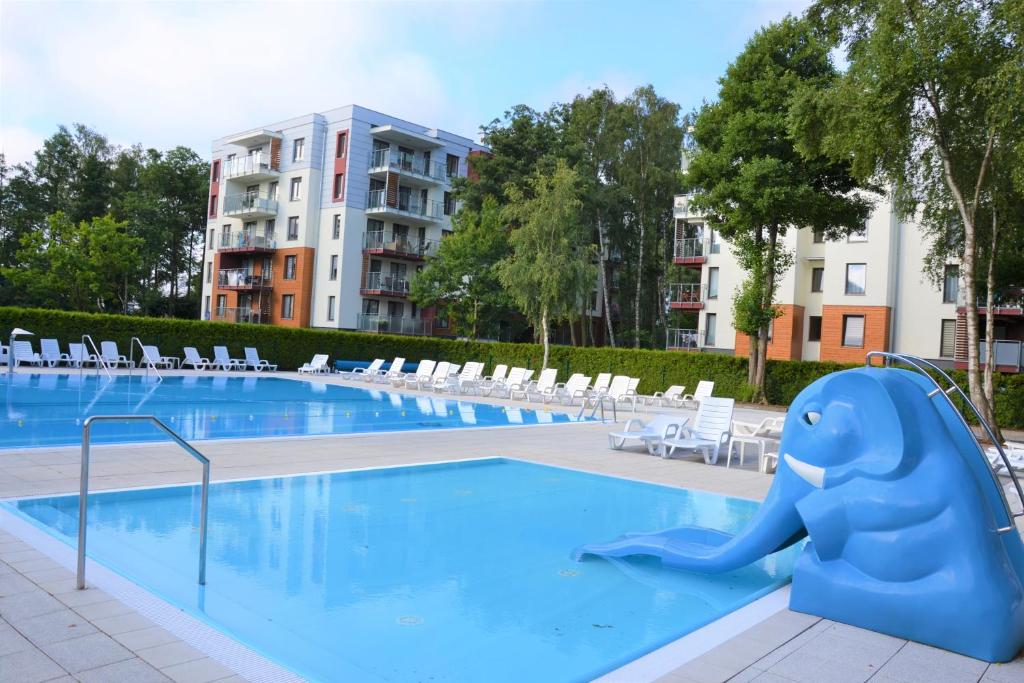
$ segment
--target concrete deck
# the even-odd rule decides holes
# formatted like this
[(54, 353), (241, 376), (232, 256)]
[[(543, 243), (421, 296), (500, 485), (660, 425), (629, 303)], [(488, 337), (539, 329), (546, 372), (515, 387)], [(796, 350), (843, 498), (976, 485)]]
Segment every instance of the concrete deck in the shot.
[[(75, 590), (72, 572), (0, 528), (0, 681), (243, 681), (234, 671), (197, 650), (99, 589)], [(611, 451), (607, 445), (607, 425), (583, 424), (541, 428), (518, 428), (490, 429), (445, 431), (425, 440), (422, 432), (356, 436), (197, 442), (212, 461), (212, 480), (222, 480), (436, 461), (500, 456), (754, 499), (764, 498), (772, 478), (756, 471), (756, 457), (748, 457), (744, 467), (707, 466), (694, 455), (666, 461), (638, 450)], [(995, 665), (810, 616), (785, 610), (659, 679), (667, 683), (726, 681), (952, 681), (1024, 681), (1024, 657), (1008, 665)], [(199, 466), (174, 446), (162, 444), (94, 446), (90, 484), (92, 490), (197, 482)], [(0, 494), (2, 498), (77, 492), (80, 454), (77, 447), (0, 450)], [(740, 407), (735, 418), (756, 421), (768, 413)], [(311, 381), (347, 384), (335, 376), (319, 376)], [(276, 373), (280, 377), (298, 377), (291, 373)]]

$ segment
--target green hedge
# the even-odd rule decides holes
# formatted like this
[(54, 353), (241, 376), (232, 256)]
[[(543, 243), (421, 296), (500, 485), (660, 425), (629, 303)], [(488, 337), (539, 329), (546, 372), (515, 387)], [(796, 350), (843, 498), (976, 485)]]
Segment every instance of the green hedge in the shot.
[[(37, 338), (57, 338), (63, 345), (80, 339), (87, 332), (97, 341), (114, 340), (127, 355), (131, 336), (138, 336), (148, 344), (156, 344), (164, 355), (183, 355), (183, 346), (196, 346), (202, 356), (212, 357), (213, 345), (227, 345), (233, 357), (241, 357), (244, 346), (257, 346), (261, 356), (285, 369), (294, 369), (318, 353), (328, 353), (332, 359), (364, 360), (402, 356), (413, 362), (428, 357), (463, 364), (469, 361), (485, 361), (488, 370), (498, 363), (538, 368), (544, 354), (540, 345), (460, 341), (439, 338), (366, 334), (362, 333), (174, 319), (77, 313), (39, 309), (0, 307), (0, 332), (18, 326), (33, 331)], [(652, 393), (674, 384), (686, 385), (691, 391), (701, 379), (715, 380), (715, 395), (743, 397), (748, 359), (721, 354), (605, 348), (552, 346), (550, 365), (558, 369), (561, 378), (577, 371), (594, 377), (602, 371), (641, 377), (640, 393)], [(767, 397), (772, 404), (788, 405), (803, 388), (822, 375), (855, 366), (826, 362), (792, 361), (769, 361), (766, 373)], [(1002, 375), (997, 378), (997, 415), (1000, 426), (1024, 428), (1024, 375)], [(965, 373), (956, 371), (954, 378), (965, 387)]]

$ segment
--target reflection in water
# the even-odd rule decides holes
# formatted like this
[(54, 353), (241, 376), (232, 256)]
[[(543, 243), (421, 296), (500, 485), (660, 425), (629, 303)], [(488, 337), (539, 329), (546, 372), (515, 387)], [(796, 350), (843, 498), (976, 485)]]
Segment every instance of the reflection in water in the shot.
[[(170, 377), (159, 383), (154, 378), (118, 376), (111, 380), (103, 376), (71, 374), (19, 374), (1, 377), (7, 409), (0, 423), (0, 448), (80, 444), (82, 420), (93, 414), (155, 414), (189, 439), (248, 438), (276, 436), (335, 434), (576, 421), (575, 415), (527, 411), (505, 412), (501, 407), (423, 396), (415, 397), (376, 388), (362, 389), (266, 377), (225, 375)], [(93, 432), (95, 442), (149, 441), (165, 438), (153, 426), (143, 423), (103, 423)]]
[[(198, 487), (93, 494), (90, 498), (90, 552), (94, 557), (308, 677), (321, 680), (425, 680), (432, 677), (456, 681), (580, 680), (595, 677), (787, 582), (797, 550), (792, 548), (737, 572), (715, 577), (665, 570), (654, 560), (570, 561), (571, 549), (595, 539), (612, 538), (624, 532), (693, 524), (735, 532), (756, 512), (756, 503), (512, 461), (482, 460), (459, 463), (214, 484), (211, 488), (208, 583), (204, 591), (196, 587)], [(77, 521), (77, 496), (20, 501), (17, 509), (73, 542)]]

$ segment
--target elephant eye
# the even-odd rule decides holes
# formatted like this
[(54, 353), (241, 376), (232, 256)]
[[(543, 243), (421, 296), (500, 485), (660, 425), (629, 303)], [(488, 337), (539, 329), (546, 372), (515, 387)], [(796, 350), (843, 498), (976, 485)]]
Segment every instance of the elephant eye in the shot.
[(809, 411), (803, 416), (806, 423), (812, 426), (816, 425), (820, 421), (821, 417), (821, 413), (816, 411)]

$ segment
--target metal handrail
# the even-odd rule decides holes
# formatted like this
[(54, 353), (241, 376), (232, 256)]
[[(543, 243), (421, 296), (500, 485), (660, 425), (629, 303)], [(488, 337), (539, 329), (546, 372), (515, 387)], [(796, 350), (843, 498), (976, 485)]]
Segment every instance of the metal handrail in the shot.
[(150, 359), (145, 349), (138, 337), (132, 337), (130, 342), (129, 355), (129, 378), (131, 377), (135, 366), (133, 354), (135, 345), (138, 345), (142, 353), (140, 360), (140, 364), (146, 361), (146, 374), (147, 380), (151, 366), (159, 381), (163, 381), (162, 375), (156, 365), (156, 363), (159, 359)]
[[(584, 413), (586, 409), (588, 399), (597, 399), (589, 417), (591, 419), (596, 416), (598, 409), (600, 409), (602, 422), (606, 421), (604, 402), (606, 398), (612, 398), (607, 392), (601, 392), (589, 397), (584, 397), (581, 403), (581, 407), (576, 419), (582, 419)], [(614, 398), (612, 401), (613, 422), (617, 423), (617, 408), (616, 401)]]
[(201, 463), (203, 467), (199, 534), (200, 538), (198, 583), (204, 586), (206, 582), (207, 514), (210, 471), (210, 461), (202, 454), (154, 415), (95, 415), (87, 418), (83, 424), (79, 510), (76, 588), (85, 589), (85, 572), (88, 484), (91, 427), (94, 422), (103, 421), (147, 421), (154, 424), (168, 435), (190, 455)]
[[(965, 428), (978, 440), (963, 414), (950, 397), (955, 392), (972, 411), (991, 442), (994, 444), (1013, 482), (1020, 501), (1024, 505), (1024, 490), (1019, 479), (1010, 464), (1007, 456), (989, 424), (969, 397), (963, 390), (942, 368), (927, 360), (915, 356), (879, 351), (871, 351), (866, 356), (866, 364), (871, 365), (871, 359), (876, 357), (884, 359), (888, 367), (895, 361), (909, 365), (932, 381), (936, 388), (928, 393), (929, 399), (941, 395), (947, 400), (954, 411), (960, 418)], [(1024, 511), (1017, 513), (1013, 512), (997, 474), (985, 457), (987, 468), (1000, 495), (1010, 524), (997, 529), (997, 533), (1005, 533), (1015, 529), (1013, 519), (1024, 515)], [(935, 372), (950, 385), (944, 388), (927, 370)], [(979, 454), (984, 455), (979, 441)]]
[[(94, 357), (96, 358), (96, 373), (98, 377), (100, 367), (102, 367), (109, 380), (113, 378), (102, 354), (95, 344), (94, 340), (87, 334), (83, 334), (81, 340), (83, 346), (84, 348), (87, 340), (92, 349)], [(84, 371), (84, 359), (80, 361), (80, 378)]]

